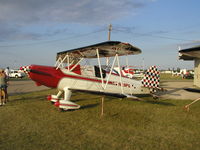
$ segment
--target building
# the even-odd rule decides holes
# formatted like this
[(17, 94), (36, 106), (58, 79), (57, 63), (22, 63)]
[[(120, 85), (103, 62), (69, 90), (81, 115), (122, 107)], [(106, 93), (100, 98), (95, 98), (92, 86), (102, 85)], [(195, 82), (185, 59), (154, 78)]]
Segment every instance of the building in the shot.
[(184, 49), (179, 51), (179, 59), (188, 60), (194, 60), (194, 85), (200, 87), (200, 46), (195, 46), (197, 47), (187, 48), (189, 49)]

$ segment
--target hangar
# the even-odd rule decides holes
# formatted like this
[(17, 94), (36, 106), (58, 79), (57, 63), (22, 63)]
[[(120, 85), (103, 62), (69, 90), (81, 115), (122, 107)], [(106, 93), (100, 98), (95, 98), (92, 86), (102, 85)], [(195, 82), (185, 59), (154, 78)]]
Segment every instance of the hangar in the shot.
[(200, 45), (198, 46), (186, 49), (183, 49), (179, 51), (179, 59), (188, 60), (194, 60), (194, 85), (198, 87), (200, 87)]

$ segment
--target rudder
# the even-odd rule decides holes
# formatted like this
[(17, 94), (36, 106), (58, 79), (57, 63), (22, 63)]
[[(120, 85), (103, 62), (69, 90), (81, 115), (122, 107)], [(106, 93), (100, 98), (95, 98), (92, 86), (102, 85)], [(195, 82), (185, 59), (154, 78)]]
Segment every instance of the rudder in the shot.
[(152, 93), (153, 91), (153, 93), (160, 89), (160, 73), (157, 68), (156, 66), (152, 66), (145, 72), (144, 77), (141, 81), (143, 86), (149, 88)]

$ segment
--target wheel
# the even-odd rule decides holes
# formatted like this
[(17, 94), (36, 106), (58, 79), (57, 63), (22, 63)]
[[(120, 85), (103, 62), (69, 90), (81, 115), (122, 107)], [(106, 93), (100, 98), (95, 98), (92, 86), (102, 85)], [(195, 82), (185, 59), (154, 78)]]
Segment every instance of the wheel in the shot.
[(153, 95), (153, 99), (155, 100), (159, 100), (159, 96), (155, 95)]

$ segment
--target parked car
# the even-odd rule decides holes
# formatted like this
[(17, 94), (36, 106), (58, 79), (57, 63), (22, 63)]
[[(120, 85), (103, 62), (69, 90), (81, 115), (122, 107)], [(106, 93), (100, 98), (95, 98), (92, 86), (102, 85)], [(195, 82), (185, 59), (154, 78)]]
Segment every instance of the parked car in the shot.
[(25, 77), (25, 74), (22, 72), (17, 71), (19, 70), (10, 70), (9, 75), (10, 78), (21, 78)]
[(194, 77), (194, 75), (190, 73), (187, 73), (183, 75), (183, 78), (186, 79), (193, 79)]

